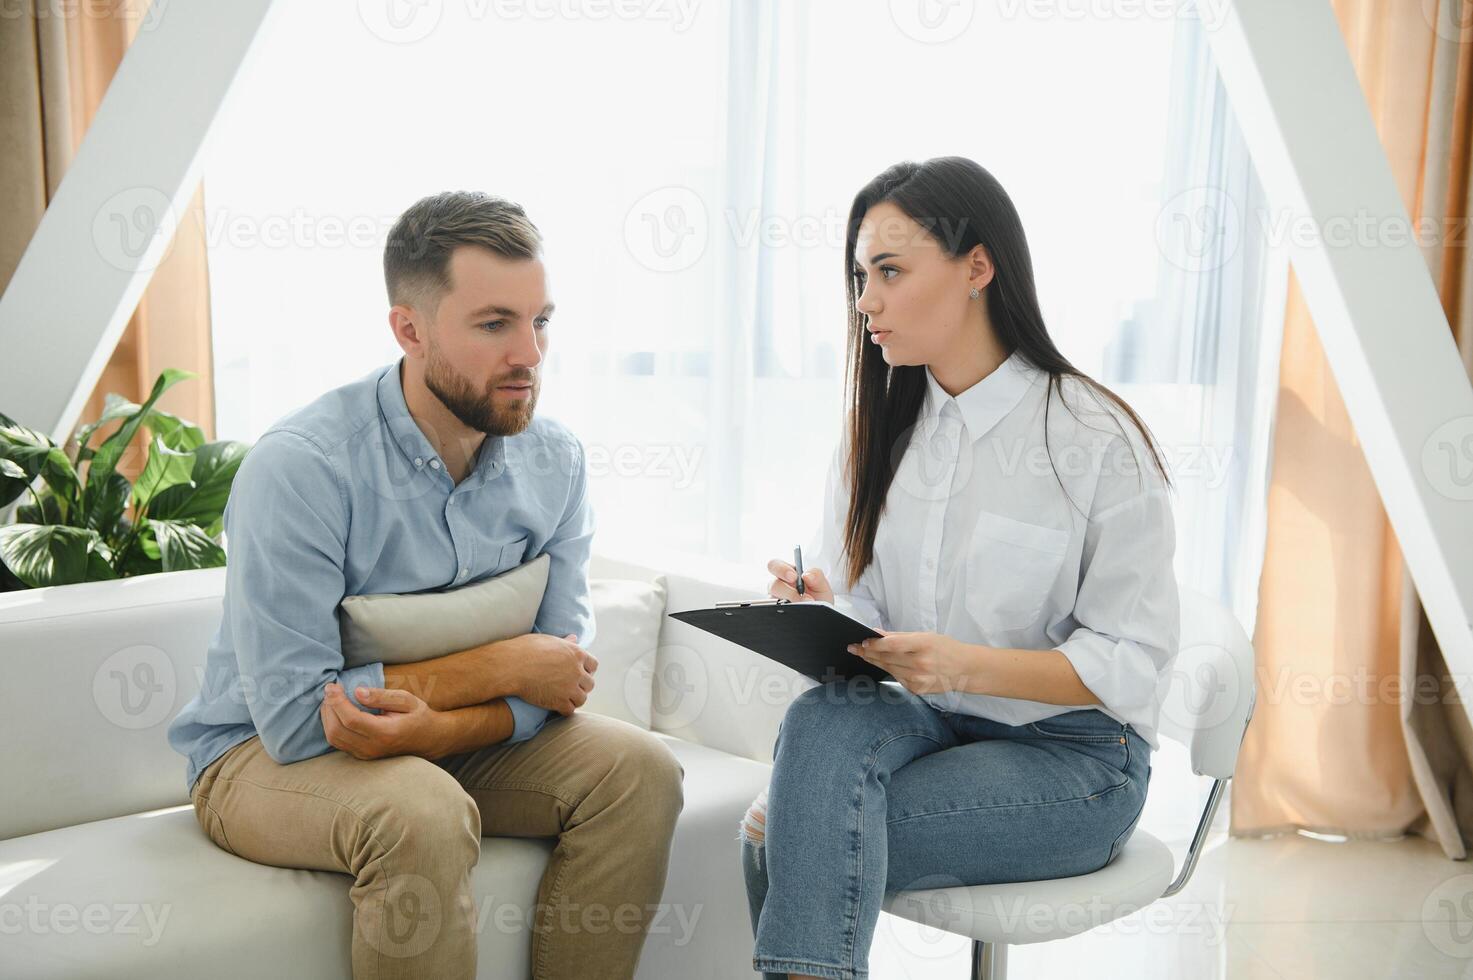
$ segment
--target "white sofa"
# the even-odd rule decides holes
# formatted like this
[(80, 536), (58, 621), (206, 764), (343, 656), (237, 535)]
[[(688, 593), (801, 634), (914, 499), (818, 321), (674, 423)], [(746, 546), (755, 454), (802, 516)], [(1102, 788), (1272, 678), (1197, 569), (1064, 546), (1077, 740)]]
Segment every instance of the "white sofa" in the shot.
[[(350, 977), (351, 910), (348, 875), (261, 866), (238, 858), (212, 845), (196, 822), (184, 785), (184, 761), (165, 741), (167, 723), (198, 689), (207, 644), (220, 621), (223, 568), (0, 595), (0, 672), (7, 697), (0, 727), (0, 977), (44, 977)], [(600, 665), (599, 686), (621, 688), (629, 705), (651, 698), (653, 730), (670, 745), (685, 769), (685, 805), (678, 825), (664, 900), (667, 912), (651, 929), (637, 976), (645, 979), (751, 977), (751, 934), (739, 862), (738, 825), (750, 801), (767, 782), (773, 742), (786, 706), (810, 681), (752, 654), (661, 615), (656, 649), (618, 677)], [(529, 935), (523, 927), (552, 844), (545, 840), (487, 838), (474, 876), (479, 910), (479, 977), (526, 977), (529, 973)], [(745, 574), (746, 589), (599, 559), (593, 577), (645, 581), (663, 588), (668, 611), (692, 608), (750, 593), (762, 574)]]

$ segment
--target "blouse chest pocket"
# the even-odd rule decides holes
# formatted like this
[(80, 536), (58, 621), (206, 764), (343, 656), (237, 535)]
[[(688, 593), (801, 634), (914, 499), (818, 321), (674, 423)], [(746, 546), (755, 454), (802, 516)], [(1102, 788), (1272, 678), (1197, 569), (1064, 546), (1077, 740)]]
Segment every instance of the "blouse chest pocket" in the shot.
[(1069, 531), (1026, 523), (986, 511), (979, 513), (965, 559), (965, 607), (983, 632), (1026, 628), (1037, 621), (1051, 587), (1058, 575), (1066, 554), (1070, 538)]

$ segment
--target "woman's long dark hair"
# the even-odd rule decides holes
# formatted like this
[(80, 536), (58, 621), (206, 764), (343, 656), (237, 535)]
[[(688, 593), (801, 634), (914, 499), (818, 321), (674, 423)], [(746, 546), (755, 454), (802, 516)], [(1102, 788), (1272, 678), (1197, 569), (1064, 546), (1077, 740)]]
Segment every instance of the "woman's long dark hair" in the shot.
[(999, 343), (1009, 355), (1017, 352), (1050, 376), (1045, 406), (1045, 447), (1047, 451), (1047, 404), (1056, 388), (1067, 409), (1060, 378), (1070, 375), (1119, 406), (1138, 428), (1168, 486), (1172, 485), (1160, 449), (1148, 428), (1124, 400), (1074, 367), (1059, 351), (1047, 332), (1038, 301), (1029, 249), (1018, 213), (1001, 184), (984, 168), (970, 159), (952, 156), (898, 164), (886, 169), (857, 193), (850, 211), (845, 245), (845, 278), (849, 336), (846, 391), (849, 453), (846, 475), (851, 492), (844, 537), (848, 581), (857, 581), (873, 559), (874, 538), (896, 467), (923, 403), (926, 386), (924, 366), (889, 366), (880, 347), (866, 341), (865, 316), (856, 308), (861, 290), (855, 271), (856, 237), (865, 214), (878, 203), (890, 202), (925, 229), (950, 256), (960, 257), (982, 244), (996, 269), (986, 292), (987, 309)]

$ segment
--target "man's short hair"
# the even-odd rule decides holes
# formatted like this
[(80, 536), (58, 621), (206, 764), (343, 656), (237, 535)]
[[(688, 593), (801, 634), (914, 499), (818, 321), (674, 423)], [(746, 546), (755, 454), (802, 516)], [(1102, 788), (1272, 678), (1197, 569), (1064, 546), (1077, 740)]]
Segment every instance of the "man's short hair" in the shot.
[(389, 234), (384, 253), (384, 273), (390, 304), (411, 304), (432, 315), (450, 286), (449, 260), (455, 248), (465, 245), (481, 246), (505, 258), (535, 258), (541, 253), (541, 235), (519, 204), (477, 191), (448, 191), (419, 199), (399, 217)]

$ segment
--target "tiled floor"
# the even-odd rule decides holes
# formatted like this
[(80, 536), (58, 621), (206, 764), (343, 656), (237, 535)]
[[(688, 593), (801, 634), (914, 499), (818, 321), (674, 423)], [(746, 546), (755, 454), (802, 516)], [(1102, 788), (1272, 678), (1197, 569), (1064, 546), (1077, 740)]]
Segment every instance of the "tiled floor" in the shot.
[[(1009, 949), (1008, 972), (1015, 979), (1053, 977), (1215, 980), (1390, 978), (1473, 978), (1473, 862), (1449, 862), (1438, 847), (1418, 837), (1391, 842), (1331, 842), (1294, 835), (1262, 840), (1228, 838), (1226, 800), (1194, 877), (1181, 893), (1137, 914), (1064, 941)], [(921, 928), (883, 915), (869, 961), (873, 980), (962, 980), (969, 975), (970, 947), (965, 940)], [(1179, 861), (1185, 853), (1208, 783), (1190, 775), (1180, 751), (1169, 745), (1156, 755), (1151, 798), (1140, 825), (1170, 844)]]

